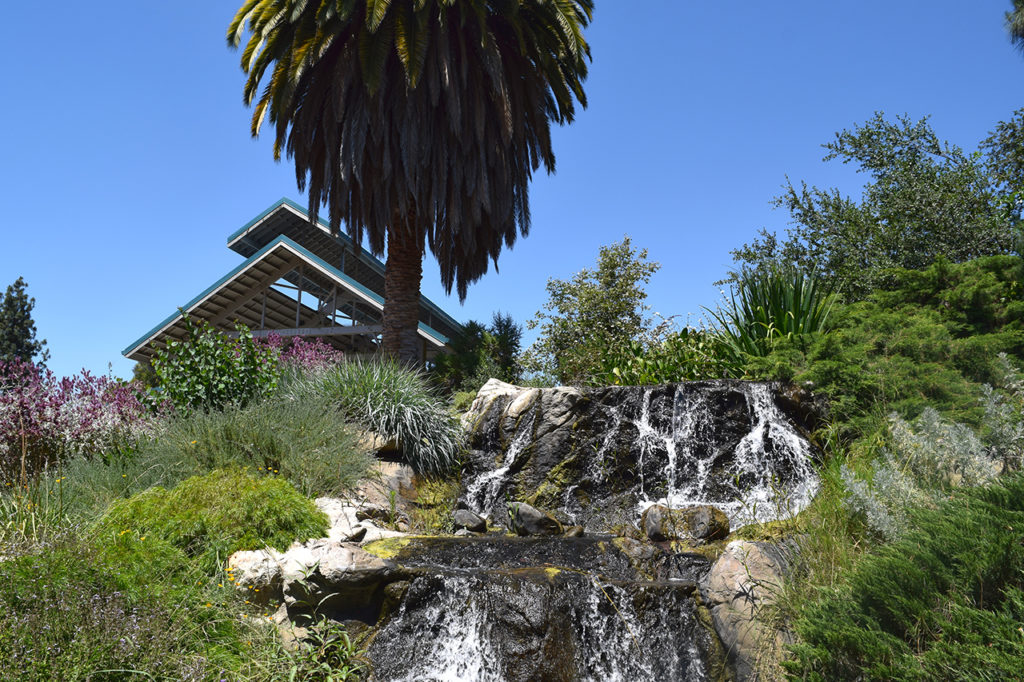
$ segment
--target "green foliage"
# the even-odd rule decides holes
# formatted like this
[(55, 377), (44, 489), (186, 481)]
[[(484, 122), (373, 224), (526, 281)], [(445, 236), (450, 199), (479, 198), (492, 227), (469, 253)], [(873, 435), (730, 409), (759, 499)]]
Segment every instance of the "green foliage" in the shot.
[(154, 542), (163, 542), (193, 558), (207, 571), (215, 571), (230, 554), (236, 551), (273, 547), (283, 551), (294, 541), (326, 536), (327, 518), (309, 499), (299, 494), (289, 482), (272, 474), (259, 474), (246, 468), (217, 469), (208, 474), (187, 479), (170, 490), (155, 487), (111, 506), (100, 522), (98, 532), (106, 547), (116, 546), (121, 553), (128, 550), (127, 545), (132, 538), (145, 537)]
[(802, 343), (806, 335), (828, 331), (829, 315), (836, 297), (833, 288), (818, 278), (793, 268), (768, 265), (756, 270), (746, 270), (740, 273), (727, 303), (716, 311), (708, 311), (719, 324), (718, 332), (736, 357), (769, 355), (775, 341), (781, 338)]
[[(879, 284), (884, 270), (895, 267), (915, 269), (927, 267), (939, 257), (958, 263), (984, 256), (1006, 254), (1013, 247), (1019, 211), (1006, 181), (1012, 144), (1001, 144), (997, 133), (986, 141), (983, 153), (969, 154), (955, 146), (940, 141), (925, 119), (915, 122), (904, 116), (890, 122), (880, 112), (864, 124), (838, 133), (834, 141), (824, 146), (828, 151), (825, 159), (853, 163), (870, 177), (859, 203), (835, 190), (787, 184), (785, 192), (774, 203), (789, 210), (793, 225), (784, 241), (763, 230), (759, 239), (732, 252), (741, 269), (759, 269), (771, 264), (794, 265), (842, 286), (844, 293), (855, 300), (864, 297)], [(729, 279), (737, 279), (740, 273), (732, 272)]]
[(615, 364), (610, 358), (635, 341), (647, 346), (662, 334), (647, 315), (645, 286), (661, 265), (647, 260), (647, 251), (634, 249), (628, 236), (620, 242), (600, 249), (596, 270), (583, 269), (567, 281), (553, 278), (547, 282), (548, 302), (527, 325), (531, 329), (540, 327), (540, 336), (527, 352), (524, 361), (527, 370), (552, 376), (561, 384), (576, 384), (587, 383), (604, 368)]
[(916, 418), (929, 404), (950, 419), (977, 427), (983, 415), (981, 384), (998, 382), (1002, 375), (998, 354), (1004, 352), (1017, 361), (1024, 357), (1024, 308), (1019, 304), (1024, 273), (1020, 257), (999, 255), (956, 265), (941, 261), (922, 271), (892, 270), (884, 272), (884, 285), (861, 302), (835, 306), (829, 319), (834, 331), (798, 342), (784, 338), (777, 340), (768, 356), (746, 358), (745, 375), (749, 378), (774, 378), (813, 382), (816, 390), (830, 397), (832, 413), (849, 438), (867, 437), (885, 429), (885, 416), (894, 411), (906, 420)]
[(591, 379), (600, 385), (646, 385), (682, 381), (713, 379), (735, 376), (741, 373), (741, 365), (721, 335), (710, 331), (688, 327), (667, 334), (663, 339), (647, 346), (637, 340), (610, 350), (603, 359), (603, 365)]
[(237, 326), (237, 338), (233, 339), (211, 328), (207, 322), (196, 323), (186, 316), (187, 338), (181, 341), (170, 340), (165, 348), (158, 351), (152, 363), (163, 395), (181, 412), (188, 413), (197, 410), (221, 409), (232, 403), (242, 404), (271, 395), (276, 388), (280, 372), (278, 367), (276, 351), (271, 346), (256, 343), (248, 329), (241, 325)]
[(824, 590), (804, 605), (794, 625), (802, 642), (792, 648), (796, 659), (784, 664), (792, 674), (805, 679), (933, 680), (938, 679), (985, 680), (1019, 679), (1024, 652), (1024, 637), (1019, 629), (1024, 616), (1024, 476), (1014, 475), (988, 487), (967, 489), (935, 507), (916, 508), (910, 515), (910, 530), (903, 540), (879, 548), (864, 558), (837, 588)]
[(499, 313), (494, 313), (491, 325), (487, 326), (472, 320), (463, 324), (463, 334), (451, 340), (452, 352), (438, 356), (429, 377), (448, 392), (465, 391), (475, 392), (491, 377), (511, 383), (518, 382), (520, 374), (518, 359), (522, 329), (509, 315)]
[(306, 637), (298, 642), (296, 650), (288, 653), (289, 662), (288, 679), (309, 682), (343, 682), (360, 679), (360, 673), (367, 668), (362, 659), (363, 652), (351, 638), (341, 624), (326, 618), (318, 621), (308, 627)]
[(419, 472), (447, 472), (457, 463), (464, 446), (464, 435), (458, 422), (449, 412), (444, 402), (435, 392), (422, 374), (402, 366), (393, 360), (384, 358), (368, 361), (350, 360), (311, 374), (289, 386), (287, 397), (302, 401), (310, 400), (323, 401), (336, 406), (343, 418), (384, 438), (398, 442), (408, 463)]
[(169, 419), (160, 437), (143, 446), (141, 455), (151, 460), (182, 462), (188, 470), (202, 471), (231, 466), (244, 466), (260, 471), (274, 471), (290, 481), (306, 496), (335, 495), (356, 486), (372, 461), (355, 428), (345, 422), (332, 403), (312, 397), (301, 400), (285, 397), (264, 399), (244, 406), (230, 405), (217, 412), (198, 412), (188, 416)]
[(8, 286), (4, 295), (0, 299), (0, 362), (9, 362), (19, 359), (30, 363), (38, 354), (39, 360), (35, 363), (43, 367), (49, 356), (49, 351), (45, 349), (46, 340), (36, 340), (36, 328), (31, 313), (36, 300), (27, 296), (26, 290), (27, 284), (20, 276), (14, 283)]

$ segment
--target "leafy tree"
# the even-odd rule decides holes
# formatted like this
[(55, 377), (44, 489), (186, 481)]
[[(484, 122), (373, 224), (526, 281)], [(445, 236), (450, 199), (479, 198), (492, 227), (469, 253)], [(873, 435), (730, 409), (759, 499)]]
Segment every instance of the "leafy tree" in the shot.
[(788, 182), (774, 204), (791, 212), (793, 226), (784, 239), (762, 230), (758, 239), (732, 252), (740, 267), (726, 281), (735, 281), (743, 268), (759, 269), (769, 264), (794, 266), (840, 285), (847, 295), (858, 300), (880, 284), (884, 269), (895, 267), (918, 269), (928, 266), (940, 256), (958, 264), (981, 256), (1004, 254), (1012, 248), (1019, 212), (1007, 198), (1008, 186), (1019, 186), (1020, 171), (1014, 169), (1024, 158), (1013, 151), (1019, 144), (1019, 113), (1000, 139), (999, 130), (983, 144), (988, 157), (981, 152), (969, 154), (954, 145), (940, 141), (926, 119), (915, 122), (904, 116), (890, 122), (880, 112), (864, 124), (838, 133), (834, 141), (824, 146), (829, 152), (823, 159), (855, 164), (870, 177), (859, 203), (835, 190)]
[(1008, 31), (1012, 42), (1019, 48), (1024, 50), (1024, 0), (1011, 0), (1013, 9), (1005, 14)]
[(46, 340), (36, 340), (36, 327), (31, 315), (36, 299), (27, 296), (26, 290), (27, 284), (21, 276), (14, 283), (8, 286), (4, 295), (0, 301), (0, 361), (9, 362), (20, 359), (29, 363), (35, 356), (40, 355), (37, 365), (44, 366), (49, 357), (49, 351), (45, 349)]
[(475, 391), (491, 377), (513, 383), (520, 379), (519, 357), (522, 329), (511, 316), (495, 312), (490, 327), (470, 319), (463, 326), (463, 334), (451, 341), (453, 353), (438, 356), (431, 377), (448, 391)]
[(600, 248), (596, 270), (583, 269), (569, 280), (549, 279), (547, 284), (548, 302), (527, 325), (531, 329), (540, 326), (540, 336), (528, 351), (524, 360), (529, 370), (551, 375), (562, 384), (586, 382), (608, 364), (605, 360), (635, 341), (647, 346), (659, 334), (647, 312), (645, 285), (660, 267), (660, 263), (647, 261), (647, 249), (634, 250), (627, 235), (621, 242)]
[(530, 229), (528, 184), (542, 162), (549, 173), (555, 165), (549, 126), (573, 121), (576, 102), (587, 105), (583, 88), (590, 51), (581, 31), (592, 17), (593, 0), (521, 0), (517, 2), (456, 2), (452, 0), (245, 0), (228, 29), (228, 44), (237, 48), (248, 29), (249, 38), (240, 63), (248, 76), (243, 93), (247, 104), (254, 104), (252, 134), (257, 135), (266, 116), (275, 127), (274, 158), (293, 157), (299, 190), (308, 188), (310, 218), (315, 220), (321, 204), (329, 208), (331, 228), (337, 232), (343, 222), (357, 244), (366, 236), (372, 253), (386, 256), (383, 350), (407, 362), (418, 358), (417, 328), (422, 259), (427, 246), (438, 259), (443, 286), (465, 298), (468, 285), (487, 272), (488, 262)]

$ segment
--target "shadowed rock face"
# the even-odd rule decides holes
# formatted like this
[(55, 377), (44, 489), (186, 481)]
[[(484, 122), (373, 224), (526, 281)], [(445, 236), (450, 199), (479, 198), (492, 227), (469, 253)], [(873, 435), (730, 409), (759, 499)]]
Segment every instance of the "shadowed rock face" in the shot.
[(810, 467), (811, 447), (803, 435), (820, 412), (812, 399), (798, 388), (774, 383), (711, 381), (639, 387), (520, 389), (506, 385), (485, 387), (464, 420), (470, 431), (471, 452), (463, 497), (465, 506), (500, 523), (507, 518), (506, 501), (520, 501), (562, 513), (566, 520), (599, 532), (623, 524), (635, 524), (642, 508), (658, 500), (677, 507), (711, 503), (727, 513), (734, 527), (755, 520), (762, 521), (788, 516), (807, 504), (818, 486)]
[[(463, 680), (514, 682), (530, 680), (603, 681), (708, 680), (715, 642), (712, 634), (696, 620), (695, 586), (710, 564), (700, 555), (667, 553), (639, 543), (609, 538), (484, 538), (421, 538), (405, 543), (393, 559), (407, 572), (408, 586), (396, 611), (378, 630), (370, 649), (375, 678), (381, 682)], [(673, 579), (649, 580), (657, 573)]]

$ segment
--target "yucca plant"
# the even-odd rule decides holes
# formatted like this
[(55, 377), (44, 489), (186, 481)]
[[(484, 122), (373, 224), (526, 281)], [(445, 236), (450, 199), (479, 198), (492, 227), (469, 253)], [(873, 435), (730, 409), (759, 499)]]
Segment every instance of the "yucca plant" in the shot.
[(289, 389), (290, 395), (300, 400), (313, 399), (334, 402), (344, 419), (370, 430), (383, 438), (396, 440), (409, 464), (418, 472), (440, 472), (449, 470), (456, 462), (463, 448), (464, 438), (460, 425), (447, 409), (446, 402), (437, 395), (420, 372), (407, 368), (393, 359), (381, 358), (370, 360), (351, 359), (320, 371), (308, 373), (304, 378), (294, 382)]
[(827, 331), (829, 315), (836, 298), (835, 288), (815, 276), (793, 268), (772, 267), (742, 272), (725, 305), (715, 310), (705, 309), (718, 324), (718, 330), (735, 353), (763, 357), (770, 353), (773, 342), (780, 337), (791, 338), (807, 334)]

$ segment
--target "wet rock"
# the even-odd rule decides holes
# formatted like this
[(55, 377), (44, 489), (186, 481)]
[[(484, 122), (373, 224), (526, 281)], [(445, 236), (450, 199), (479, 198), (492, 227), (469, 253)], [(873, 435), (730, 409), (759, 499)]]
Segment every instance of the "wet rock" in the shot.
[(760, 655), (773, 649), (780, 650), (788, 642), (786, 634), (772, 629), (758, 619), (761, 610), (766, 606), (774, 603), (791, 568), (796, 547), (791, 543), (779, 544), (764, 542), (732, 541), (699, 584), (701, 596), (711, 613), (714, 627), (726, 650), (728, 661), (734, 672), (737, 682), (764, 679), (756, 665)]
[(564, 533), (564, 537), (582, 537), (585, 531), (583, 527), (578, 525), (567, 527)]
[[(818, 485), (811, 466), (812, 445), (800, 434), (807, 433), (812, 416), (807, 397), (785, 394), (787, 386), (777, 383), (722, 380), (639, 387), (558, 388), (530, 389), (489, 381), (464, 420), (470, 436), (462, 502), (469, 509), (491, 519), (503, 518), (507, 499), (520, 500), (558, 515), (562, 513), (591, 532), (604, 533), (635, 521), (632, 510), (651, 499), (676, 498), (691, 504), (714, 504), (745, 524), (751, 508), (734, 504), (755, 494), (764, 499), (757, 507), (760, 520), (768, 520), (776, 500), (793, 500), (792, 513), (807, 505)], [(666, 476), (670, 459), (676, 463), (671, 476)]]
[(481, 533), (487, 530), (486, 522), (483, 518), (468, 510), (464, 509), (459, 509), (454, 512), (453, 519), (455, 527)]
[(688, 539), (706, 542), (722, 539), (728, 536), (730, 528), (729, 520), (726, 514), (715, 507), (708, 505), (700, 505), (679, 509), (670, 508), (663, 505), (652, 505), (642, 515), (641, 526), (649, 539), (657, 541)]
[(518, 502), (514, 502), (509, 505), (512, 512), (511, 519), (512, 531), (521, 536), (554, 536), (563, 534), (563, 526), (551, 513), (537, 509), (529, 504)]

